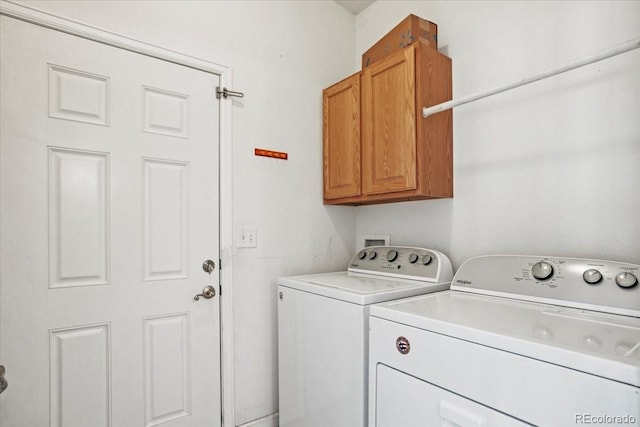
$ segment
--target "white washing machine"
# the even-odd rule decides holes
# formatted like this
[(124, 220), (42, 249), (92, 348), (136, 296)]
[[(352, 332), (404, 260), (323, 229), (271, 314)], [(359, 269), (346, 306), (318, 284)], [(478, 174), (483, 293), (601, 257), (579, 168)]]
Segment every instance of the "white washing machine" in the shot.
[(380, 427), (445, 426), (543, 426), (602, 425), (639, 426), (640, 411), (640, 266), (616, 262), (548, 257), (510, 256), (486, 256), (467, 260), (455, 274), (449, 291), (382, 304), (371, 308), (370, 331), (370, 426)]
[(281, 427), (358, 427), (367, 425), (367, 392), (369, 309), (371, 304), (448, 289), (452, 276), (452, 268), (448, 257), (438, 251), (421, 248), (376, 246), (360, 251), (350, 260), (347, 271), (282, 278), (278, 279), (279, 421)]

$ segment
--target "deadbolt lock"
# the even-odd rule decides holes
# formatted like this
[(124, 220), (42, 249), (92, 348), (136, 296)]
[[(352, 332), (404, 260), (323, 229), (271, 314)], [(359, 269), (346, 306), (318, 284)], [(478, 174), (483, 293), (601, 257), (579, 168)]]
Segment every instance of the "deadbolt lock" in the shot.
[(213, 260), (207, 259), (209, 260), (205, 260), (202, 265), (202, 268), (206, 273), (211, 274), (211, 273), (215, 268), (215, 263)]

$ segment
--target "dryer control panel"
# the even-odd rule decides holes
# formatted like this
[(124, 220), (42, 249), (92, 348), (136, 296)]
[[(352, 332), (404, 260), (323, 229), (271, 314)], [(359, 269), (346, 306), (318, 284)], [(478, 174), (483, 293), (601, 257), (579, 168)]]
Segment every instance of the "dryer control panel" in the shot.
[(438, 251), (424, 248), (397, 246), (371, 246), (358, 251), (349, 262), (348, 272), (366, 273), (438, 283), (451, 281), (453, 274), (451, 263), (446, 255)]
[(541, 302), (618, 314), (640, 317), (640, 265), (619, 262), (587, 259), (529, 256), (494, 255), (473, 258), (463, 263), (453, 279), (451, 289), (489, 295), (503, 296), (530, 301)]

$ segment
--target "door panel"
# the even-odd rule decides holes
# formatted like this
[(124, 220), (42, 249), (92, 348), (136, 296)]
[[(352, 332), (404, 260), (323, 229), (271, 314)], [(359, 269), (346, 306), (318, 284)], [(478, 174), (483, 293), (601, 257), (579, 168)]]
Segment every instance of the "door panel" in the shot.
[(1, 17), (1, 81), (0, 262), (0, 363), (6, 367), (10, 386), (0, 398), (0, 424), (10, 426), (220, 426), (219, 298), (192, 300), (208, 284), (219, 290), (218, 269), (209, 274), (200, 267), (205, 259), (219, 260), (218, 181), (219, 104), (214, 95), (220, 77), (4, 17)]

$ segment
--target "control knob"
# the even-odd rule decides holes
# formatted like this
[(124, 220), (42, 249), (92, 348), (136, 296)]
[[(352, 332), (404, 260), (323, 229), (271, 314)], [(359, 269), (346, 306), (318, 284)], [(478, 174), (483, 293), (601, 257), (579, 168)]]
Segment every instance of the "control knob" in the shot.
[(583, 274), (583, 278), (585, 282), (591, 285), (597, 284), (601, 282), (603, 277), (601, 273), (601, 272), (596, 269), (587, 269)]
[(371, 251), (369, 254), (369, 258), (370, 260), (374, 260), (377, 256), (377, 252), (375, 251)]
[(386, 258), (388, 262), (392, 262), (397, 259), (398, 255), (398, 251), (393, 249), (387, 252)]
[(431, 263), (432, 259), (432, 256), (430, 255), (424, 255), (422, 258), (422, 263), (423, 265), (427, 265)]
[(358, 254), (358, 258), (362, 260), (363, 259), (365, 258), (367, 254), (365, 250), (361, 250)]
[(617, 285), (622, 288), (630, 289), (638, 284), (638, 280), (636, 276), (632, 273), (626, 272), (622, 272), (616, 276), (615, 280)]
[(547, 280), (552, 276), (554, 271), (552, 265), (544, 261), (540, 261), (533, 265), (531, 272), (534, 277), (539, 280)]
[(411, 264), (415, 264), (418, 261), (419, 257), (416, 253), (413, 253), (409, 255), (409, 261)]

